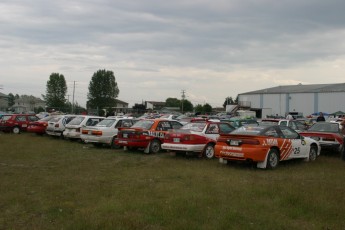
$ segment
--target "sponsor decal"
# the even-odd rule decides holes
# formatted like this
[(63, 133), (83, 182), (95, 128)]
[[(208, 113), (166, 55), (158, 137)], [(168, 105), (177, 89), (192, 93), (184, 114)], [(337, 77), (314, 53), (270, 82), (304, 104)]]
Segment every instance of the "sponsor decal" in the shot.
[(148, 135), (151, 136), (160, 138), (164, 138), (165, 134), (162, 132), (148, 131)]
[(266, 139), (263, 143), (263, 145), (273, 146), (277, 146), (278, 144), (278, 143), (277, 139)]
[(238, 147), (226, 146), (222, 146), (222, 149), (225, 150), (231, 150), (242, 151), (242, 147)]
[(238, 157), (242, 157), (245, 155), (242, 153), (231, 152), (225, 151), (220, 151), (220, 154), (223, 156), (227, 156)]

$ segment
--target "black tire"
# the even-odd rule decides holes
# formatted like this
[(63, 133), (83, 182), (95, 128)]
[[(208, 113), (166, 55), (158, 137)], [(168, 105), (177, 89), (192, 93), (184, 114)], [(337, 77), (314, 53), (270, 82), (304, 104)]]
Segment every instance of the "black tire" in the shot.
[[(345, 160), (345, 148), (343, 148), (343, 151), (341, 153), (341, 158), (344, 162)], [(344, 142), (342, 143), (345, 143), (345, 139)]]
[(116, 138), (116, 136), (114, 136), (111, 141), (110, 145), (111, 149), (119, 149), (122, 147), (120, 146), (115, 144), (114, 142)]
[(161, 149), (161, 144), (159, 140), (155, 139), (151, 141), (149, 149), (149, 153), (158, 153)]
[(275, 169), (279, 164), (279, 155), (277, 150), (273, 149), (271, 149), (268, 154), (267, 159), (267, 163), (266, 168), (271, 169)]
[(13, 127), (12, 132), (15, 134), (20, 134), (20, 128), (18, 126), (14, 126), (16, 127)]
[(208, 159), (210, 159), (214, 158), (214, 145), (212, 144), (207, 144), (205, 148), (204, 149), (203, 155)]
[(337, 150), (337, 153), (341, 155), (344, 151), (345, 149), (344, 148), (344, 144), (345, 142), (340, 146), (339, 147)]
[(309, 154), (309, 161), (315, 161), (317, 157), (317, 147), (313, 146), (311, 146)]

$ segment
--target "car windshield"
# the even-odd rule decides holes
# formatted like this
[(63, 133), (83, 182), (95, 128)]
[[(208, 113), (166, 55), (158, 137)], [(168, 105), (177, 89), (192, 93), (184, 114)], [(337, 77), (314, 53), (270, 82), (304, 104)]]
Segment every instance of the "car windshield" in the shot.
[(47, 116), (43, 118), (38, 121), (49, 121), (53, 119), (55, 117), (49, 116)]
[(327, 132), (338, 133), (339, 131), (339, 127), (338, 123), (332, 123), (322, 122), (318, 122), (314, 124), (307, 130), (312, 131), (323, 132)]
[(180, 128), (184, 130), (189, 130), (197, 132), (202, 132), (204, 129), (206, 125), (206, 122), (191, 122), (193, 123), (188, 123), (182, 127)]
[(1, 119), (4, 121), (9, 120), (11, 117), (11, 115), (7, 116), (8, 115), (4, 115)]
[(67, 124), (72, 125), (80, 125), (81, 123), (85, 118), (86, 117), (76, 117)]
[(55, 117), (51, 119), (50, 122), (57, 122), (63, 117)]
[(242, 125), (258, 124), (259, 123), (255, 120), (242, 120)]
[(154, 121), (152, 120), (141, 120), (137, 122), (130, 128), (140, 128), (145, 129), (147, 130), (151, 128), (154, 123)]
[(241, 127), (240, 127), (233, 131), (231, 134), (236, 134), (253, 135), (258, 135), (266, 128), (262, 126), (243, 126)]
[(105, 119), (101, 121), (97, 124), (94, 126), (101, 127), (111, 127), (114, 123), (116, 120), (117, 119)]

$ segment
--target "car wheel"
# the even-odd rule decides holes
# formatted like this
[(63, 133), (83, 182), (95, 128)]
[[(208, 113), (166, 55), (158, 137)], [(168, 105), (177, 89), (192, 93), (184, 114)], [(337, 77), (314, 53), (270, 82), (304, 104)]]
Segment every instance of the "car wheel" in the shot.
[(309, 154), (309, 161), (315, 161), (317, 157), (317, 148), (315, 146), (311, 146)]
[(110, 147), (113, 149), (119, 149), (121, 146), (115, 144), (115, 142), (116, 136), (114, 136), (111, 141)]
[(159, 140), (153, 139), (155, 140), (152, 140), (150, 144), (149, 153), (158, 153), (161, 149), (161, 144)]
[(20, 132), (20, 128), (18, 126), (14, 126), (16, 127), (13, 127), (12, 132), (15, 134), (19, 134)]
[(345, 161), (345, 148), (341, 154), (341, 158), (344, 162)]
[(214, 157), (214, 146), (213, 144), (209, 144), (205, 147), (204, 152), (204, 156), (209, 159), (215, 158)]
[(337, 153), (342, 154), (344, 151), (344, 144), (340, 145), (338, 149), (337, 148)]
[(267, 159), (267, 163), (266, 168), (273, 169), (277, 167), (279, 163), (279, 158), (278, 151), (274, 149), (271, 149), (268, 154)]

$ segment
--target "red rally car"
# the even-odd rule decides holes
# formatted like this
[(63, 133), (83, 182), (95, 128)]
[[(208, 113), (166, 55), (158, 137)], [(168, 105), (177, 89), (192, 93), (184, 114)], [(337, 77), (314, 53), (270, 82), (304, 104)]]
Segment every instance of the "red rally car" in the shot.
[(48, 125), (48, 121), (49, 121), (55, 117), (53, 116), (48, 116), (36, 121), (30, 122), (27, 128), (27, 132), (36, 133), (38, 135), (42, 135), (46, 133), (46, 129)]
[(182, 124), (177, 121), (164, 119), (143, 119), (145, 120), (140, 120), (133, 125), (129, 128), (119, 128), (117, 139), (115, 140), (115, 144), (121, 146), (132, 148), (144, 148), (144, 153), (158, 153), (161, 149), (161, 144), (163, 143), (165, 135), (170, 129), (178, 129), (182, 127)]

